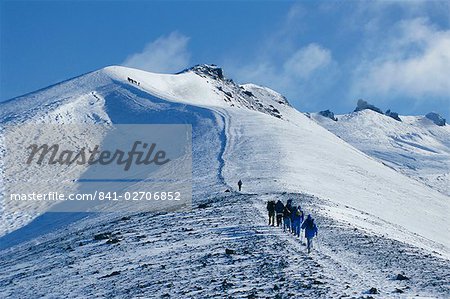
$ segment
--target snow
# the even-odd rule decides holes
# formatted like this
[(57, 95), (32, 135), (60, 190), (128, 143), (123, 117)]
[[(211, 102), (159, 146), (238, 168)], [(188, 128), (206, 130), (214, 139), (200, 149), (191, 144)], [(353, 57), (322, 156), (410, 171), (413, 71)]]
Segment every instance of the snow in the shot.
[[(338, 122), (314, 115), (312, 120), (290, 106), (284, 97), (272, 90), (251, 84), (237, 85), (231, 81), (214, 78), (197, 71), (186, 71), (175, 75), (150, 73), (124, 67), (112, 66), (1, 104), (0, 119), (3, 137), (13, 136), (15, 128), (35, 123), (100, 123), (107, 124), (146, 123), (190, 123), (193, 127), (193, 212), (151, 213), (128, 215), (102, 214), (76, 215), (59, 218), (48, 213), (38, 210), (20, 217), (6, 210), (2, 211), (1, 252), (0, 297), (22, 297), (44, 295), (52, 297), (96, 296), (143, 297), (176, 294), (185, 297), (243, 296), (254, 293), (258, 296), (274, 296), (280, 292), (294, 296), (330, 297), (364, 295), (371, 286), (380, 289), (383, 297), (389, 297), (396, 288), (413, 295), (445, 296), (449, 291), (442, 279), (431, 274), (438, 269), (442, 278), (449, 275), (449, 195), (441, 190), (439, 185), (425, 184), (412, 172), (407, 174), (402, 167), (388, 167), (362, 145), (369, 138), (379, 151), (393, 138), (386, 136), (386, 128), (403, 135), (418, 131), (426, 142), (419, 147), (407, 143), (403, 148), (413, 147), (415, 154), (425, 157), (431, 150), (440, 154), (415, 168), (436, 173), (448, 159), (448, 126), (435, 129), (428, 120), (403, 117), (403, 131), (398, 130), (398, 121), (383, 118), (383, 129), (378, 130), (373, 120), (362, 117), (358, 122), (364, 131), (355, 130), (349, 115), (348, 127), (342, 127), (348, 140), (330, 126), (346, 124), (341, 115)], [(266, 199), (295, 199), (317, 218), (320, 232), (320, 244), (313, 255), (307, 256), (301, 243), (275, 228), (267, 227), (264, 210)], [(116, 245), (93, 240), (95, 234), (110, 232), (120, 240)], [(402, 269), (414, 277), (410, 283), (393, 281), (392, 274)], [(56, 282), (70, 278), (73, 283), (64, 289)], [(238, 179), (243, 181), (243, 193), (234, 192)], [(410, 256), (426, 261), (419, 266), (411, 263)], [(237, 249), (238, 255), (225, 255), (225, 248)], [(365, 110), (352, 115), (372, 113)]]
[[(252, 294), (257, 297), (304, 297), (318, 298), (363, 297), (371, 287), (376, 287), (382, 298), (398, 298), (400, 292), (413, 296), (429, 296), (435, 298), (444, 298), (449, 291), (447, 281), (449, 267), (444, 261), (407, 244), (369, 233), (354, 227), (353, 223), (334, 221), (321, 207), (330, 203), (302, 194), (280, 194), (254, 195), (222, 192), (213, 196), (200, 199), (192, 212), (174, 213), (146, 213), (131, 215), (102, 214), (76, 222), (59, 231), (18, 246), (2, 253), (2, 266), (0, 270), (0, 295), (4, 298), (45, 296), (50, 297), (98, 297), (139, 298), (175, 296), (179, 297), (200, 298), (246, 297)], [(267, 226), (263, 201), (277, 198), (285, 201), (289, 198), (296, 198), (306, 211), (314, 214), (319, 225), (319, 239), (315, 241), (314, 249), (311, 255), (306, 254), (304, 241), (285, 233), (279, 228)], [(396, 274), (405, 274), (410, 280), (405, 281), (395, 280)], [(110, 238), (96, 240), (95, 235), (110, 234)], [(226, 249), (234, 250), (235, 254), (226, 254)], [(118, 243), (107, 243), (112, 238), (117, 239)]]
[(370, 110), (364, 110), (359, 112), (338, 116), (339, 121), (333, 122), (317, 114), (312, 114), (311, 117), (324, 127), (365, 153), (381, 161), (387, 165), (435, 189), (448, 196), (450, 195), (450, 126), (438, 126), (424, 116), (400, 116), (402, 123)]

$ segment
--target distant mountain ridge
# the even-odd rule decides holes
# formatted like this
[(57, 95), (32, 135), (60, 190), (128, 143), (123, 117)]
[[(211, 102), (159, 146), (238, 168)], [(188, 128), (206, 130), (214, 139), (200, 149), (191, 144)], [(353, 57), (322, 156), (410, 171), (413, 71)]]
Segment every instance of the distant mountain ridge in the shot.
[(450, 162), (450, 126), (446, 125), (445, 120), (438, 113), (429, 113), (424, 116), (400, 116), (396, 113), (394, 114), (388, 110), (385, 114), (378, 108), (359, 99), (356, 110), (348, 114), (338, 115), (330, 121), (329, 113), (312, 113), (311, 117), (330, 131), (367, 154), (378, 159), (387, 165), (438, 190), (446, 195), (450, 195), (450, 172), (449, 168)]

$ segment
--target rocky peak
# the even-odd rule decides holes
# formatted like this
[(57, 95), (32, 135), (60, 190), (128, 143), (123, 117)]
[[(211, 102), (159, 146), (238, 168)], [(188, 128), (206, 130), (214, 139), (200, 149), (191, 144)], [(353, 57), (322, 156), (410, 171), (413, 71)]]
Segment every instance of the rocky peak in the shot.
[(354, 111), (355, 112), (361, 111), (367, 109), (374, 111), (378, 113), (383, 114), (382, 110), (375, 106), (362, 99), (359, 99), (357, 103), (357, 106)]
[(394, 112), (389, 109), (385, 112), (385, 115), (390, 117), (396, 120), (401, 122), (402, 121), (398, 114), (399, 113)]
[(435, 123), (436, 125), (441, 126), (445, 126), (446, 122), (446, 118), (445, 120), (442, 116), (435, 112), (431, 112), (425, 115), (425, 117), (429, 119)]
[(335, 116), (333, 112), (329, 110), (323, 110), (325, 111), (320, 111), (319, 114), (320, 115), (324, 117), (326, 117), (332, 119), (334, 121), (338, 121), (338, 120)]
[(200, 64), (184, 70), (179, 73), (184, 73), (191, 72), (196, 74), (201, 77), (205, 78), (213, 88), (214, 92), (222, 97), (224, 102), (233, 107), (241, 108), (242, 107), (261, 112), (279, 118), (283, 118), (278, 105), (290, 106), (285, 98), (279, 94), (269, 89), (252, 84), (237, 85), (232, 79), (225, 78), (223, 74), (223, 69), (213, 64)]
[(214, 64), (200, 64), (198, 65), (195, 65), (195, 66), (184, 70), (180, 73), (191, 71), (201, 76), (207, 76), (214, 79), (218, 80), (224, 80), (223, 69)]

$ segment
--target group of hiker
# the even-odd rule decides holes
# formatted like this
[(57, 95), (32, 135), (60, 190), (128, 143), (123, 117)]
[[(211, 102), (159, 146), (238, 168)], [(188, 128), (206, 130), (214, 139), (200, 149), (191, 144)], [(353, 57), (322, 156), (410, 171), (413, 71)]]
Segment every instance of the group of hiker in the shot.
[[(283, 224), (283, 231), (291, 233), (298, 237), (301, 237), (301, 231), (303, 228), (307, 244), (307, 249), (309, 254), (311, 252), (313, 239), (318, 233), (318, 229), (310, 213), (305, 220), (305, 217), (300, 205), (294, 206), (291, 199), (287, 199), (286, 205), (279, 199), (276, 203), (273, 199), (267, 202), (267, 208), (269, 219), (269, 225), (275, 226), (275, 219), (276, 221), (276, 226), (279, 227)], [(241, 191), (243, 183), (241, 179), (238, 182), (238, 189)]]
[(276, 226), (280, 227), (282, 223), (283, 227), (283, 231), (286, 232), (287, 231), (299, 237), (301, 236), (301, 230), (304, 229), (305, 235), (307, 242), (307, 249), (309, 254), (311, 251), (313, 238), (318, 235), (318, 229), (313, 219), (309, 213), (305, 220), (304, 213), (302, 210), (300, 205), (296, 206), (292, 205), (292, 199), (288, 199), (285, 206), (281, 200), (278, 200), (276, 203), (272, 200), (267, 202), (267, 209), (269, 217), (269, 225), (275, 226), (275, 218), (276, 220)]
[(138, 81), (133, 79), (129, 77), (127, 77), (128, 82), (135, 84), (139, 86), (140, 85), (140, 81), (139, 83)]

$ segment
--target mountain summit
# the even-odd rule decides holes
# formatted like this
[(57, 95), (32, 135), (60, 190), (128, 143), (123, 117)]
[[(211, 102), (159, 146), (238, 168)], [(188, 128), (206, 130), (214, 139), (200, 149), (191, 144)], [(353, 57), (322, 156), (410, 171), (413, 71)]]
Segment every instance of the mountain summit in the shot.
[(212, 65), (206, 64), (200, 64), (193, 67), (186, 69), (179, 73), (190, 72), (194, 72), (200, 76), (205, 75), (217, 80), (223, 80), (224, 78), (223, 72), (222, 68), (218, 67), (217, 65), (211, 64)]

